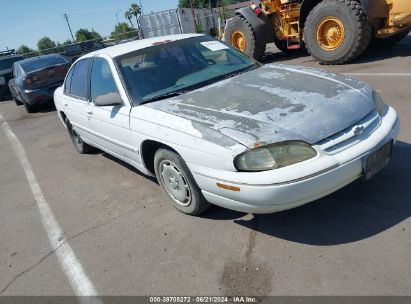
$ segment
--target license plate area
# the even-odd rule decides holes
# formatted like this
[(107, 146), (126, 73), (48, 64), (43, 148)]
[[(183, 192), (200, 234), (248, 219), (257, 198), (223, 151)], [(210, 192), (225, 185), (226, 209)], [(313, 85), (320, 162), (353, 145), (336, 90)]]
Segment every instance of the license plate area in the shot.
[(389, 164), (391, 158), (393, 146), (393, 141), (390, 141), (384, 145), (367, 157), (365, 161), (364, 172), (365, 179), (368, 180), (374, 176)]

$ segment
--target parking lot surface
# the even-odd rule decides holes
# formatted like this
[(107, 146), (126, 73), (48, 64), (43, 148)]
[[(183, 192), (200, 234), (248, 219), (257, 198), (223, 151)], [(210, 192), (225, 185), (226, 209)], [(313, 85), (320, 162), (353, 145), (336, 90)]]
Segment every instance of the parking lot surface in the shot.
[[(392, 48), (371, 50), (355, 63), (343, 66), (320, 66), (306, 54), (283, 55), (271, 46), (263, 63), (295, 64), (325, 69), (361, 79), (369, 83), (398, 111), (401, 121), (401, 131), (391, 163), (385, 170), (367, 183), (355, 183), (329, 196), (296, 209), (269, 215), (250, 215), (214, 207), (200, 217), (185, 216), (173, 208), (154, 180), (101, 152), (85, 155), (77, 153), (52, 107), (45, 107), (37, 114), (27, 114), (23, 107), (17, 107), (12, 101), (0, 103), (1, 124), (0, 135), (0, 295), (76, 295), (84, 282), (89, 282), (97, 295), (402, 295), (411, 295), (411, 235), (411, 39), (410, 35), (402, 44)], [(35, 181), (27, 178), (27, 169), (21, 163), (21, 155), (10, 140), (11, 131), (23, 147)], [(52, 235), (46, 229), (54, 219), (58, 225), (57, 235)], [(42, 206), (48, 206), (53, 217), (40, 213)], [(69, 249), (77, 260), (63, 261)], [(32, 195), (36, 183), (41, 188), (41, 196)], [(71, 266), (82, 271), (73, 276)], [(50, 240), (54, 238), (57, 244), (54, 248)], [(39, 200), (44, 199), (46, 205), (40, 205)]]

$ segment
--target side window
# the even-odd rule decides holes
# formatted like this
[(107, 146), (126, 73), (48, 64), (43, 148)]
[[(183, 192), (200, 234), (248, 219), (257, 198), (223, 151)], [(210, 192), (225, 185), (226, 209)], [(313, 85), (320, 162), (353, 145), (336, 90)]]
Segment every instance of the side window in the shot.
[(69, 93), (70, 93), (71, 83), (73, 72), (75, 67), (74, 67), (70, 69), (69, 73), (66, 78), (64, 90), (64, 92)]
[(85, 59), (78, 62), (75, 65), (71, 79), (70, 88), (69, 94), (80, 98), (87, 99), (88, 95), (88, 76), (90, 61), (89, 59)]
[(19, 72), (19, 66), (16, 64), (14, 64), (13, 67), (13, 77), (15, 78), (19, 77), (20, 73)]
[(90, 92), (91, 100), (93, 103), (97, 100), (102, 103), (109, 104), (111, 100), (117, 100), (121, 98), (119, 93), (108, 62), (104, 59), (98, 58), (93, 61), (90, 84)]

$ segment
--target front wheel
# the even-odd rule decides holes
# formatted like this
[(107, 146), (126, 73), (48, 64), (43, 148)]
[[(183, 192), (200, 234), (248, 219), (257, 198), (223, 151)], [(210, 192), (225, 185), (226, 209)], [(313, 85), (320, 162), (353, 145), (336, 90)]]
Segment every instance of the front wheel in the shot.
[(360, 2), (349, 0), (326, 0), (319, 3), (310, 13), (306, 21), (304, 31), (304, 39), (307, 49), (312, 56), (322, 64), (342, 64), (350, 62), (360, 56), (366, 49), (369, 45), (372, 37), (372, 27), (369, 23), (364, 10)]
[(184, 161), (178, 154), (166, 149), (161, 148), (155, 153), (154, 162), (155, 174), (161, 188), (170, 199), (173, 206), (183, 213), (194, 216), (199, 215), (205, 211), (209, 207), (209, 203), (205, 199), (195, 181), (192, 175)]
[(266, 48), (266, 44), (260, 43), (257, 39), (251, 24), (247, 20), (241, 16), (238, 16), (228, 21), (224, 34), (224, 40), (233, 47), (250, 56), (259, 61), (263, 56), (265, 52)]

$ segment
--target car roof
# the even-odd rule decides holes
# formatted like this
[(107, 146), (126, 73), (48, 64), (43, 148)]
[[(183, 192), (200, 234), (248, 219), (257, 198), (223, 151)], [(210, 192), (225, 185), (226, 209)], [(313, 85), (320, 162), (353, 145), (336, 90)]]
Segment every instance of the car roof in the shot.
[(22, 64), (35, 61), (38, 60), (45, 59), (43, 58), (58, 57), (62, 57), (61, 55), (57, 54), (50, 54), (46, 55), (42, 55), (29, 58), (22, 60), (17, 63)]
[(180, 34), (176, 35), (170, 35), (137, 40), (109, 47), (89, 53), (81, 57), (80, 59), (88, 58), (93, 57), (100, 55), (107, 55), (113, 58), (138, 50), (150, 47), (157, 43), (173, 41), (181, 40), (196, 37), (204, 36), (204, 34)]

